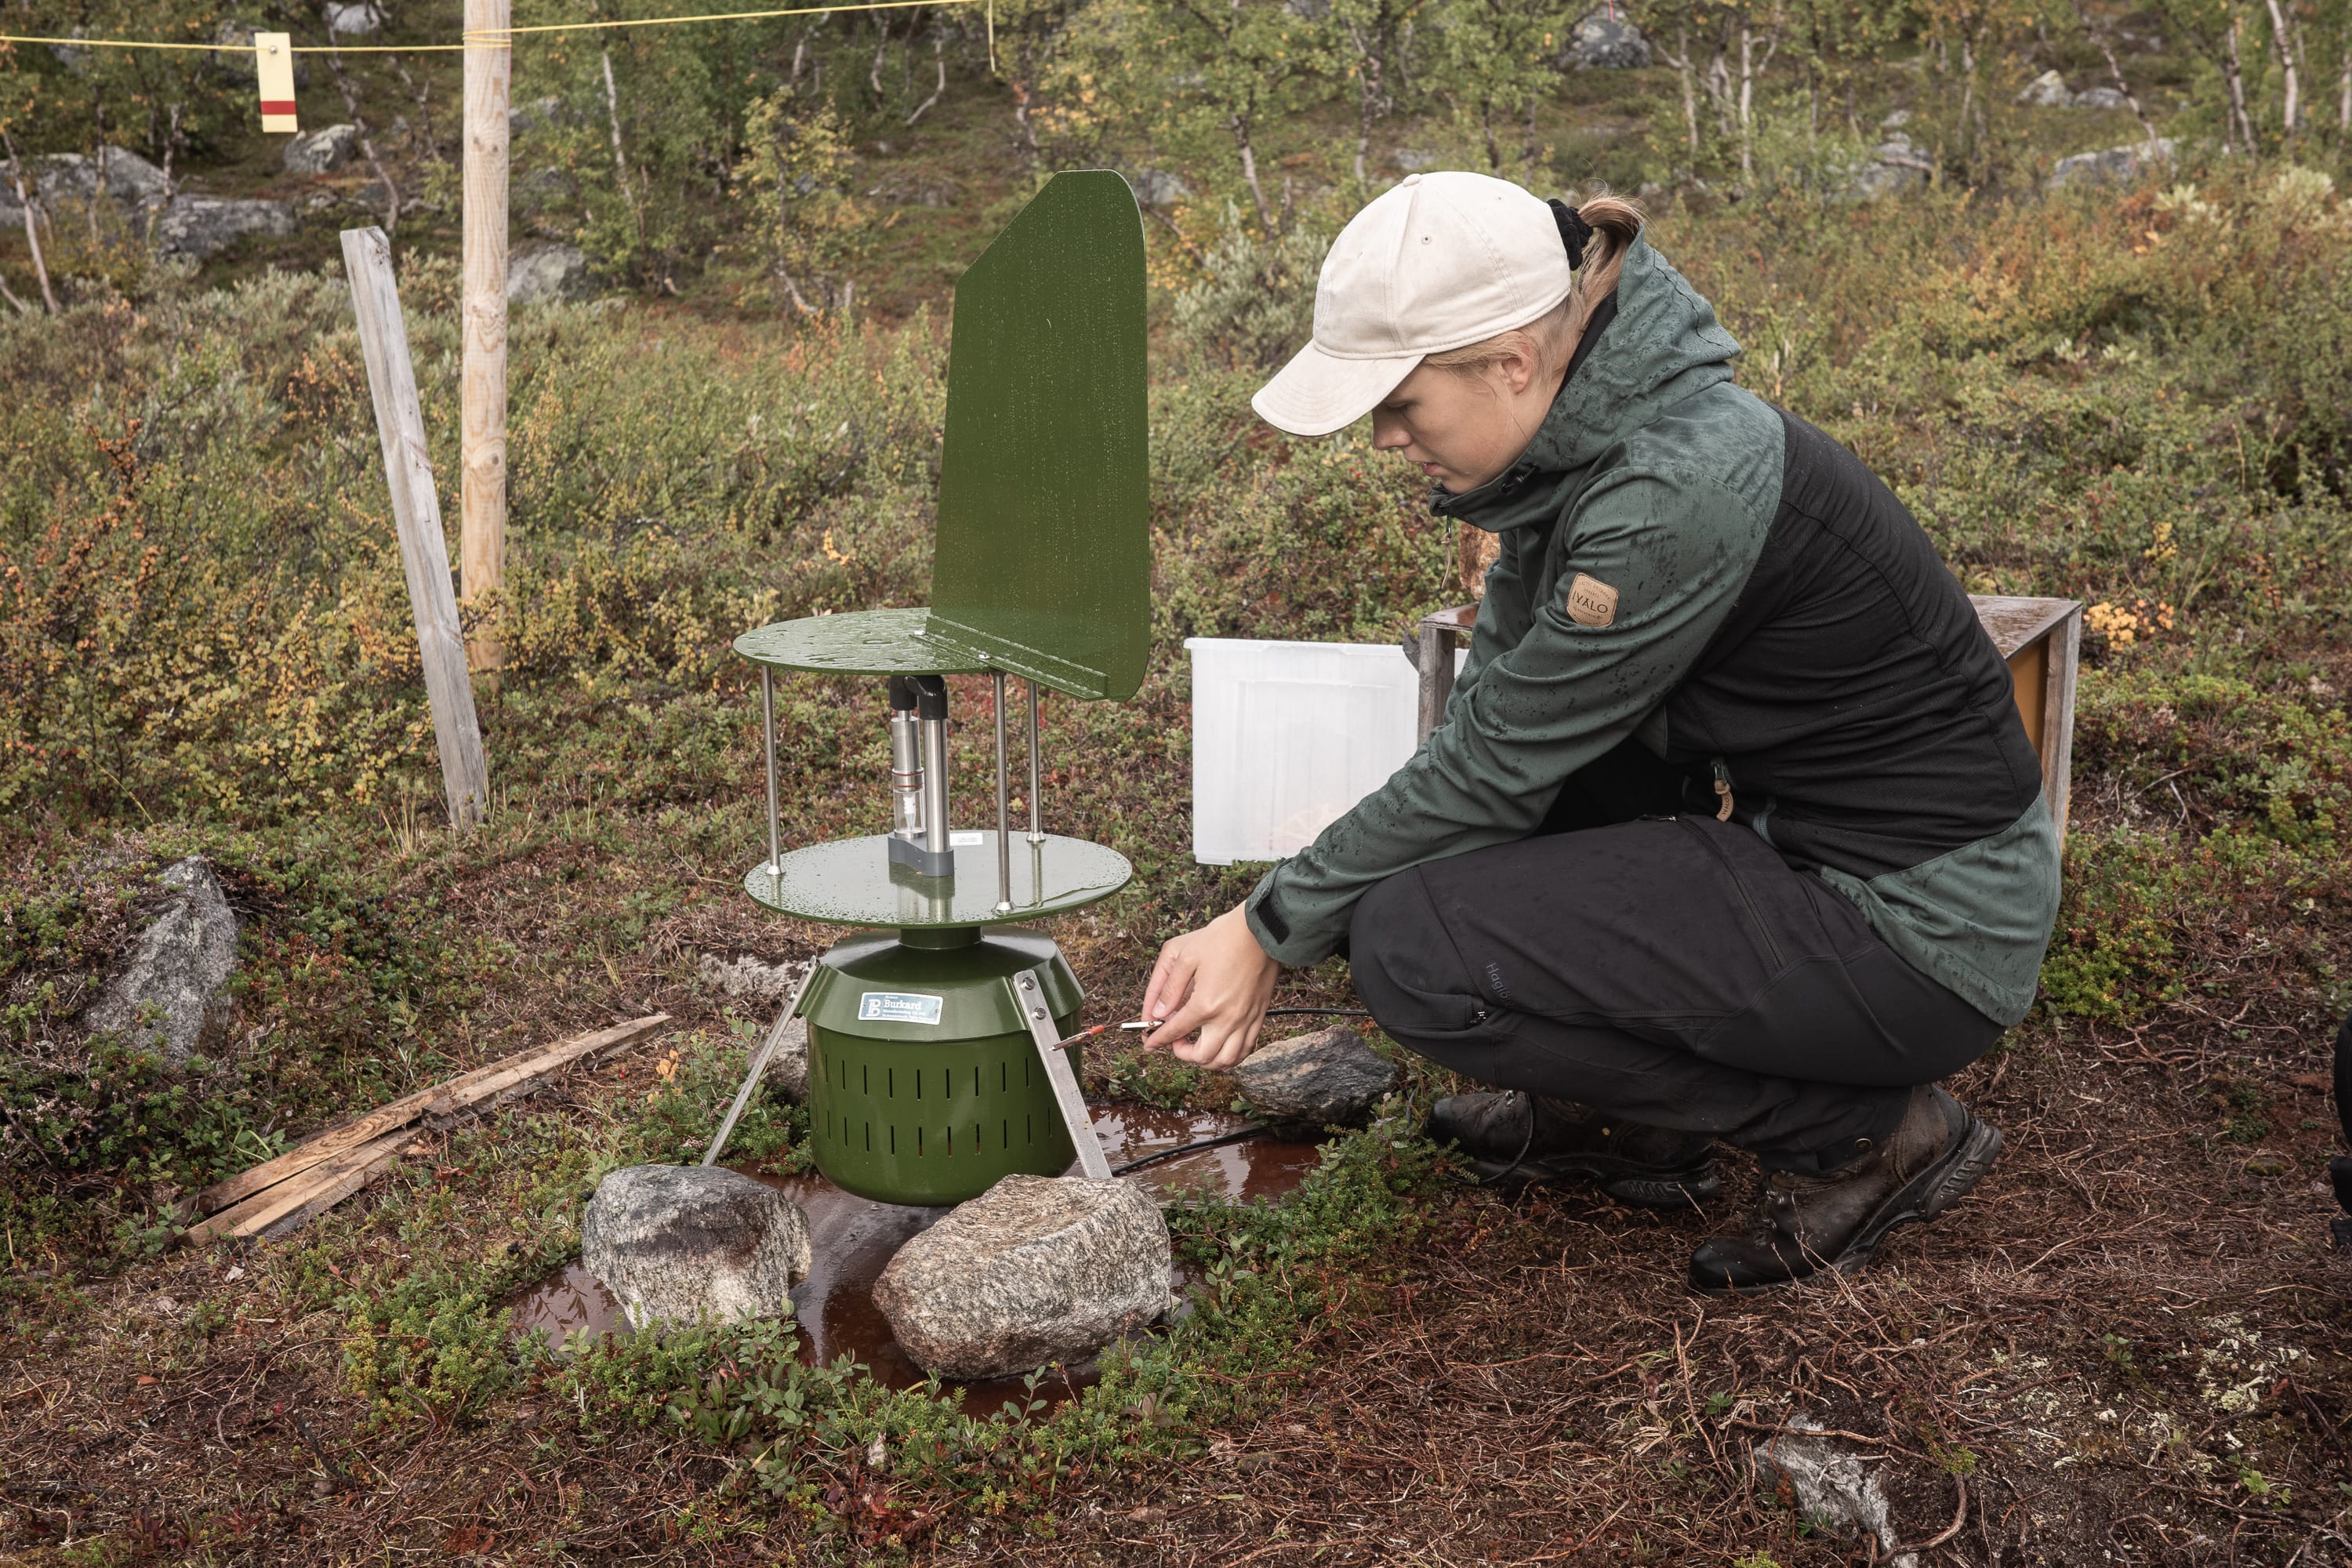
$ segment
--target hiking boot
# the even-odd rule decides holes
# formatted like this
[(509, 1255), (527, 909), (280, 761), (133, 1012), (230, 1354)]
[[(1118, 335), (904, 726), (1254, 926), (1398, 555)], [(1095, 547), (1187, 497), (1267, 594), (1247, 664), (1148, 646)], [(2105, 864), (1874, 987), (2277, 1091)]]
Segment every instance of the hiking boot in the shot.
[(1707, 1134), (1678, 1132), (1626, 1121), (1605, 1119), (1587, 1108), (1550, 1098), (1513, 1091), (1455, 1095), (1440, 1100), (1433, 1109), (1426, 1131), (1433, 1142), (1458, 1144), (1480, 1180), (1511, 1188), (1577, 1176), (1592, 1180), (1608, 1194), (1630, 1205), (1657, 1207), (1693, 1206), (1720, 1192), (1720, 1183)]
[(1692, 1288), (1710, 1295), (1746, 1294), (1808, 1278), (1827, 1268), (1850, 1273), (1869, 1261), (1890, 1231), (1902, 1223), (1932, 1218), (1952, 1205), (1990, 1168), (2003, 1145), (2000, 1132), (1974, 1116), (1937, 1085), (1915, 1088), (1905, 1116), (1885, 1143), (1832, 1173), (1818, 1176), (1771, 1171), (1745, 1235), (1709, 1239), (1695, 1250), (1688, 1268)]

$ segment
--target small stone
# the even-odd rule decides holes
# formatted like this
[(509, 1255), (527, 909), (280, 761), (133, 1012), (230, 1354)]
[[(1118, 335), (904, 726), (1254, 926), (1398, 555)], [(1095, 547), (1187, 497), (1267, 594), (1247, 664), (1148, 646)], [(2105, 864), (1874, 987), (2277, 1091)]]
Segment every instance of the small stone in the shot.
[[(1785, 1485), (1801, 1516), (1817, 1529), (1834, 1535), (1852, 1536), (1865, 1531), (1882, 1551), (1897, 1540), (1887, 1500), (1875, 1476), (1867, 1470), (1856, 1455), (1826, 1438), (1783, 1434), (1754, 1446), (1751, 1454), (1755, 1479), (1759, 1490), (1776, 1491)], [(1793, 1431), (1820, 1431), (1821, 1423), (1801, 1414), (1784, 1424)], [(1887, 1560), (1888, 1568), (1916, 1568), (1916, 1554), (1903, 1552)]]
[(698, 961), (697, 976), (704, 984), (717, 988), (730, 997), (751, 997), (781, 1004), (790, 997), (809, 967), (809, 961), (771, 963), (749, 955), (728, 961), (707, 952)]
[(779, 1096), (793, 1104), (805, 1103), (808, 1090), (809, 1061), (807, 1022), (804, 1016), (795, 1016), (786, 1024), (768, 1067), (763, 1081)]
[(358, 0), (354, 3), (347, 3), (343, 0), (328, 0), (322, 10), (322, 18), (330, 34), (344, 36), (365, 36), (378, 31), (383, 22), (383, 15), (370, 0)]
[(2132, 180), (2157, 164), (2172, 163), (2175, 144), (2169, 138), (2159, 138), (2152, 143), (2142, 142), (2062, 158), (2053, 165), (2049, 183), (2053, 188), (2074, 184), (2095, 184)]
[(547, 301), (583, 298), (590, 290), (585, 254), (577, 247), (560, 243), (534, 241), (515, 247), (509, 256), (507, 296), (510, 306), (529, 306)]
[(360, 135), (356, 125), (341, 122), (289, 141), (283, 154), (284, 166), (291, 173), (314, 175), (329, 173), (353, 159), (360, 153)]
[(583, 1260), (591, 1274), (617, 1298), (631, 1326), (642, 1330), (656, 1323), (680, 1327), (782, 1316), (790, 1292), (809, 1272), (812, 1258), (808, 1224), (801, 1208), (776, 1189), (721, 1167), (638, 1166), (615, 1170), (601, 1182), (583, 1217)]
[(1122, 1181), (1012, 1174), (901, 1247), (877, 1280), (872, 1298), (890, 1323), (898, 1343), (917, 1364), (941, 1376), (976, 1380), (1025, 1373), (1054, 1362), (1075, 1363), (1118, 1337), (1158, 1320), (1169, 1307), (1171, 1243), (1158, 1205), (1139, 1189)]
[(2087, 89), (2074, 97), (2072, 106), (2076, 109), (2100, 110), (2128, 109), (2128, 100), (2122, 91), (2113, 87), (2102, 86)]
[(89, 1029), (117, 1032), (131, 1044), (152, 1050), (176, 1068), (191, 1058), (206, 1026), (227, 1008), (226, 984), (236, 964), (237, 921), (209, 863), (193, 855), (164, 870), (158, 881), (175, 893), (142, 934), (127, 963), (112, 978), (83, 1019)]
[(562, 116), (562, 100), (554, 96), (546, 96), (537, 100), (510, 106), (509, 112), (509, 132), (513, 133), (556, 125)]
[(294, 232), (292, 205), (280, 201), (181, 195), (165, 209), (157, 226), (157, 249), (167, 255), (185, 255), (203, 260), (251, 234), (280, 238)]
[(1129, 178), (1130, 186), (1139, 203), (1146, 206), (1169, 206), (1191, 197), (1192, 191), (1187, 181), (1175, 173), (1147, 168), (1136, 170)]
[(1613, 69), (1647, 68), (1652, 52), (1643, 34), (1632, 24), (1612, 14), (1613, 8), (1603, 8), (1589, 13), (1572, 27), (1565, 58), (1571, 68)]
[(2015, 95), (2014, 102), (2030, 107), (2062, 108), (2072, 106), (2074, 96), (2060, 72), (2053, 68), (2035, 79)]
[(1372, 1050), (1352, 1028), (1339, 1026), (1264, 1046), (1234, 1069), (1234, 1076), (1255, 1112), (1276, 1121), (1305, 1123), (1314, 1128), (1362, 1123), (1382, 1098), (1393, 1089), (1400, 1077), (1396, 1065)]

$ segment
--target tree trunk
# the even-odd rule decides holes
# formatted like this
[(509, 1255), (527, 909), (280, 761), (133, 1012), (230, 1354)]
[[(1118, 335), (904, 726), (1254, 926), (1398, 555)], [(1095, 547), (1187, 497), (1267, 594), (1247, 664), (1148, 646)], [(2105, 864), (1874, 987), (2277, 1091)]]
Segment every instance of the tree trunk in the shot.
[(934, 34), (935, 62), (937, 67), (937, 83), (932, 92), (907, 116), (903, 123), (910, 128), (926, 112), (941, 100), (947, 85), (943, 52), (944, 30)]
[(38, 236), (34, 200), (26, 185), (13, 138), (4, 130), (0, 130), (0, 146), (4, 146), (8, 158), (11, 178), (24, 218), (25, 229), (32, 261), (45, 305), (51, 315), (58, 313), (59, 308), (47, 268)]
[(2118, 59), (2104, 32), (2093, 28), (2086, 15), (2083, 22), (2085, 32), (2103, 55), (2109, 70), (2112, 83), (2124, 99), (2143, 129), (2152, 158), (2160, 142), (2155, 128), (2121, 71)]
[(2339, 133), (2352, 134), (2352, 43), (2347, 43), (2345, 47), (2339, 81)]
[(646, 236), (644, 214), (635, 195), (629, 178), (617, 106), (617, 89), (608, 49), (601, 52), (602, 76), (607, 105), (609, 136), (619, 193), (632, 216), (640, 250), (644, 247)]
[(1269, 238), (1275, 235), (1270, 214), (1260, 181), (1248, 121), (1243, 116), (1232, 115), (1229, 119), (1229, 128), (1235, 140), (1245, 181), (1250, 190), (1262, 233)]
[(2260, 145), (2246, 106), (2242, 62), (2239, 45), (2240, 25), (2234, 16), (2231, 24), (2223, 66), (2232, 111), (2250, 155), (2259, 153)]
[(2280, 0), (2265, 0), (2273, 32), (2273, 45), (2282, 66), (2284, 80), (2284, 100), (2282, 111), (2282, 128), (2284, 138), (2292, 142), (2300, 121), (2300, 76), (2294, 38), (2281, 8)]
[[(343, 70), (339, 47), (330, 49), (329, 63), (351, 121), (359, 133), (362, 153), (386, 193), (386, 207), (382, 226), (388, 240), (395, 232), (401, 206), (397, 187), (375, 150), (368, 123), (357, 109), (356, 97)], [(331, 45), (335, 37), (330, 33)]]
[(1700, 138), (1697, 114), (1696, 73), (1690, 55), (1686, 25), (1678, 25), (1677, 35), (1679, 52), (1673, 62), (1676, 68), (1683, 99), (1688, 148), (1695, 157), (1700, 147)]

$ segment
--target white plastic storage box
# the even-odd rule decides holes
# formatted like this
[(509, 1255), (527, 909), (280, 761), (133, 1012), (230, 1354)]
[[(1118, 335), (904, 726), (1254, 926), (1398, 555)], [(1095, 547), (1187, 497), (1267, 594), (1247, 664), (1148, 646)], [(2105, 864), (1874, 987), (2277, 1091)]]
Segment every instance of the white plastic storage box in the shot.
[(1410, 759), (1415, 749), (1417, 673), (1398, 646), (1191, 637), (1193, 856), (1202, 864), (1275, 860), (1295, 854)]

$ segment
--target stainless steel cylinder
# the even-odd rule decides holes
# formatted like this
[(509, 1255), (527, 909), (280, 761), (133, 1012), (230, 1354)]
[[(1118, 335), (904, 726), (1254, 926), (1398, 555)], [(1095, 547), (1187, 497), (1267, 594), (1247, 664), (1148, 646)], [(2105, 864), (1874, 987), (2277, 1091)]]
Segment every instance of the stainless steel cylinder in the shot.
[(947, 721), (943, 718), (919, 720), (922, 773), (920, 796), (924, 848), (935, 854), (945, 855), (950, 851), (948, 790)]
[(1036, 680), (1026, 680), (1028, 707), (1027, 724), (1029, 838), (1033, 844), (1041, 843), (1044, 837), (1041, 826), (1041, 746), (1039, 731), (1040, 703)]
[(922, 759), (919, 724), (912, 710), (892, 710), (889, 721), (893, 807), (893, 831), (902, 837), (919, 841), (925, 827), (923, 793), (926, 773)]
[(996, 840), (1000, 897), (995, 906), (996, 913), (1009, 912), (1013, 907), (1010, 898), (1009, 791), (1007, 764), (1006, 678), (1001, 671), (992, 674), (994, 742)]
[(763, 665), (761, 671), (768, 827), (770, 852), (767, 869), (772, 878), (780, 875), (780, 831), (775, 731), (772, 693), (772, 672)]

